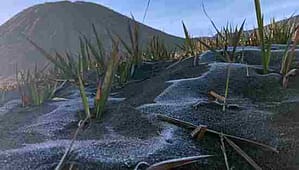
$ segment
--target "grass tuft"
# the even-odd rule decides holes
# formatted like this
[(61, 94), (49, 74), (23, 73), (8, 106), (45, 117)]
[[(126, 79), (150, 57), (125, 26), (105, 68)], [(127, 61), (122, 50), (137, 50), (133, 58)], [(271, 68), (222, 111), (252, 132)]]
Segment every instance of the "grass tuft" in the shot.
[(120, 42), (123, 46), (128, 54), (130, 62), (131, 62), (131, 68), (130, 75), (132, 78), (134, 74), (137, 67), (139, 67), (142, 63), (143, 60), (142, 55), (142, 48), (141, 44), (140, 39), (139, 25), (138, 24), (135, 20), (133, 16), (132, 17), (132, 23), (129, 22), (128, 27), (128, 32), (130, 43), (128, 43), (119, 35), (117, 35), (118, 38)]
[(18, 71), (17, 69), (16, 75), (17, 85), (22, 101), (22, 103), (23, 107), (33, 105), (38, 105), (36, 106), (43, 104), (45, 101), (50, 99), (54, 97), (57, 85), (57, 82), (54, 82), (47, 78), (50, 76), (45, 72), (46, 67), (43, 68), (39, 70), (36, 65), (33, 71), (29, 70), (25, 71)]
[(264, 27), (264, 18), (262, 14), (261, 3), (260, 5), (260, 0), (255, 0), (255, 7), (256, 15), (258, 26), (258, 30), (257, 34), (259, 43), (260, 41), (261, 49), (262, 60), (263, 70), (264, 74), (267, 74), (269, 71), (269, 66), (271, 58), (271, 50), (272, 38), (272, 34), (265, 34)]
[(165, 41), (161, 40), (158, 36), (153, 36), (153, 37), (149, 43), (147, 49), (145, 53), (145, 59), (152, 61), (162, 61), (171, 60), (175, 58), (175, 50), (168, 50), (168, 48), (164, 42)]
[(96, 95), (95, 102), (95, 106), (96, 110), (95, 110), (97, 119), (98, 118), (101, 118), (102, 115), (111, 90), (112, 85), (116, 70), (116, 68), (117, 68), (120, 56), (119, 51), (119, 45), (118, 41), (113, 40), (113, 45), (112, 50), (105, 74), (102, 84), (101, 82), (99, 82)]

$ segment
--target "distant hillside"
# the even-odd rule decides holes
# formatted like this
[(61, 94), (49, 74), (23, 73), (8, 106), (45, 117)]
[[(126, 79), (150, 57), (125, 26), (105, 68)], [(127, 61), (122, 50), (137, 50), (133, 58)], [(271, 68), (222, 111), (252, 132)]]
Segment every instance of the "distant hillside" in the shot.
[[(295, 16), (285, 19), (278, 21), (275, 22), (280, 23), (281, 23), (290, 21), (295, 23), (295, 27), (297, 25), (299, 25), (299, 15), (298, 15), (296, 16)], [(215, 36), (208, 36), (200, 37), (196, 37), (196, 39), (214, 39), (212, 38), (216, 37), (217, 34), (213, 35)], [(245, 30), (244, 32), (245, 34), (249, 34), (253, 32), (256, 28), (249, 30)], [(269, 27), (269, 25), (264, 26), (267, 27)]]
[[(29, 68), (37, 63), (40, 65), (46, 64), (46, 60), (33, 48), (31, 44), (26, 41), (24, 37), (26, 36), (33, 40), (45, 49), (52, 52), (56, 51), (63, 52), (67, 50), (73, 52), (77, 52), (79, 47), (78, 38), (80, 33), (94, 38), (93, 36), (91, 24), (95, 24), (96, 28), (102, 39), (106, 47), (110, 46), (110, 40), (108, 34), (106, 33), (106, 29), (110, 30), (128, 40), (128, 22), (131, 20), (127, 17), (100, 5), (92, 3), (82, 2), (75, 2), (61, 1), (63, 2), (47, 3), (34, 6), (24, 10), (12, 18), (0, 27), (0, 75), (7, 75), (15, 73), (15, 66), (17, 63), (20, 68)], [(157, 35), (167, 43), (167, 44), (172, 45), (182, 42), (182, 39), (165, 33), (147, 26), (140, 24), (141, 38), (142, 42), (147, 42), (153, 35)]]
[(291, 21), (295, 23), (295, 25), (299, 24), (299, 15), (291, 17), (290, 18), (279, 21), (280, 22), (284, 22)]
[[(279, 23), (285, 23), (286, 22), (295, 23), (295, 26), (299, 24), (299, 15), (295, 16), (285, 19), (278, 21), (275, 22)], [(246, 31), (244, 32), (250, 33), (255, 29)], [(267, 25), (264, 27), (269, 28), (270, 25)]]

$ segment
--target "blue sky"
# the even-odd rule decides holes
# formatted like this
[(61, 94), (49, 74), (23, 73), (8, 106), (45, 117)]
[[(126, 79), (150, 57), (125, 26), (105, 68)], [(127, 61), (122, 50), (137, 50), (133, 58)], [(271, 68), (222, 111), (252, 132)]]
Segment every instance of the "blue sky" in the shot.
[[(202, 0), (152, 0), (144, 23), (148, 25), (174, 35), (183, 36), (183, 32), (181, 23), (182, 19), (186, 24), (193, 36), (213, 35), (214, 31), (209, 21), (203, 13), (201, 3)], [(254, 0), (203, 0), (207, 11), (210, 16), (218, 26), (222, 26), (229, 22), (233, 24), (241, 24), (244, 19), (246, 19), (246, 28), (249, 29), (256, 25), (255, 21), (254, 4)], [(294, 13), (299, 15), (299, 4), (298, 0), (261, 0), (263, 11), (265, 15), (265, 21), (269, 22), (271, 17), (275, 17), (277, 20), (286, 18)], [(137, 20), (142, 21), (147, 1), (148, 0), (91, 0), (88, 2), (93, 2), (101, 4), (125, 15), (133, 14)], [(33, 5), (45, 2), (52, 2), (56, 0), (5, 0), (1, 2), (0, 11), (0, 24), (4, 23), (8, 19), (22, 10)]]

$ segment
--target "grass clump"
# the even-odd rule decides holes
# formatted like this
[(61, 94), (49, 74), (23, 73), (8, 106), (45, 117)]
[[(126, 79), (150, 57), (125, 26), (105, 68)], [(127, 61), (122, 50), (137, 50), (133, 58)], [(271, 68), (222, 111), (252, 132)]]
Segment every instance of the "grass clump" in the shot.
[(72, 141), (68, 148), (66, 150), (63, 156), (58, 164), (55, 169), (58, 170), (62, 169), (65, 163), (67, 157), (71, 152), (72, 147), (80, 131), (88, 126), (90, 119), (95, 118), (99, 119), (101, 118), (105, 108), (106, 103), (107, 103), (110, 92), (117, 68), (120, 57), (119, 46), (119, 42), (112, 39), (112, 50), (110, 54), (110, 57), (107, 63), (103, 65), (103, 72), (102, 76), (100, 76), (98, 80), (96, 94), (94, 100), (94, 109), (91, 109), (89, 104), (89, 100), (85, 89), (85, 84), (82, 79), (82, 75), (80, 71), (81, 69), (82, 71), (83, 64), (78, 67), (77, 73), (79, 85), (79, 89), (82, 102), (84, 109), (85, 114), (85, 118), (79, 122), (79, 126), (76, 131), (72, 139)]
[(0, 88), (0, 104), (3, 104), (5, 102), (6, 96), (8, 90), (4, 87)]
[(6, 101), (7, 95), (8, 92), (11, 91), (15, 90), (17, 87), (17, 86), (14, 80), (10, 79), (12, 80), (7, 79), (5, 80), (6, 79), (2, 80), (1, 79), (2, 83), (0, 85), (0, 104), (2, 104)]
[(116, 78), (119, 86), (122, 87), (127, 83), (130, 78), (130, 74), (131, 64), (130, 60), (126, 57), (127, 58), (121, 58), (118, 65), (116, 73)]
[(55, 69), (61, 78), (66, 79), (76, 79), (77, 71), (79, 67), (80, 64), (76, 62), (76, 60), (72, 57), (70, 53), (66, 52), (65, 55), (62, 55), (56, 52), (55, 55), (52, 55), (47, 52), (42, 48), (34, 42), (32, 40), (28, 39), (28, 40), (44, 57), (52, 63), (53, 63)]
[(296, 46), (299, 42), (299, 26), (297, 26), (294, 33), (294, 38), (293, 43), (291, 49), (290, 48), (290, 40), (288, 44), (287, 43), (287, 48), (286, 46), (284, 54), (282, 61), (280, 73), (283, 75), (283, 87), (287, 89), (289, 77), (293, 75), (296, 75), (297, 69), (293, 68), (292, 70), (293, 65), (294, 67), (295, 52)]
[(80, 46), (80, 51), (77, 56), (67, 52), (63, 55), (57, 52), (53, 56), (47, 52), (34, 42), (27, 38), (27, 39), (42, 55), (54, 65), (55, 71), (56, 69), (58, 74), (57, 76), (63, 79), (68, 80), (74, 80), (78, 83), (78, 78), (77, 74), (78, 70), (82, 76), (83, 81), (86, 75), (90, 72), (94, 71), (99, 75), (103, 69), (105, 62), (105, 52), (101, 42), (94, 26), (92, 24), (93, 31), (96, 38), (96, 45), (93, 45), (90, 40), (83, 36), (79, 38)]
[(158, 36), (153, 36), (153, 37), (149, 43), (147, 49), (145, 53), (145, 59), (152, 61), (160, 61), (171, 60), (175, 58), (175, 50), (168, 50), (168, 48), (164, 42), (165, 41), (161, 40)]
[[(290, 39), (290, 38), (294, 32), (295, 27), (295, 23), (294, 20), (282, 21), (278, 22), (273, 18), (268, 26), (263, 27), (263, 31), (267, 41), (271, 40), (271, 44), (288, 44)], [(259, 37), (259, 29), (255, 29), (251, 32), (252, 33), (245, 38), (247, 38), (247, 42), (246, 45), (253, 46), (261, 46), (262, 44)]]
[(50, 99), (54, 97), (56, 91), (57, 83), (52, 81), (48, 78), (49, 76), (45, 71), (46, 67), (40, 70), (36, 66), (34, 70), (21, 71), (17, 71), (16, 73), (17, 87), (18, 87), (22, 102), (22, 107), (33, 105), (37, 106), (43, 104), (45, 101)]
[[(237, 48), (240, 44), (241, 45), (244, 28), (245, 20), (243, 22), (240, 27), (236, 26), (237, 27), (233, 27), (232, 25), (227, 24), (227, 26), (222, 28), (221, 30), (218, 29), (212, 20), (211, 21), (211, 22), (213, 26), (217, 33), (215, 37), (215, 43), (213, 44), (211, 43), (209, 44), (199, 39), (199, 42), (204, 46), (211, 51), (215, 53), (216, 56), (220, 57), (223, 61), (230, 62), (235, 62), (236, 60)], [(216, 50), (221, 50), (219, 51)]]
[(272, 43), (275, 44), (288, 44), (290, 39), (292, 36), (294, 32), (295, 24), (296, 23), (291, 20), (287, 21), (276, 22), (274, 18), (273, 18), (271, 22), (271, 23), (267, 29), (267, 27), (264, 29), (268, 30), (268, 34), (273, 34), (271, 35), (272, 39)]
[(200, 39), (198, 40), (200, 44), (201, 44), (206, 48), (213, 52), (216, 56), (216, 57), (220, 57), (223, 61), (230, 63), (227, 67), (227, 75), (226, 79), (224, 97), (223, 110), (224, 112), (227, 106), (227, 100), (228, 96), (230, 79), (231, 73), (231, 63), (235, 62), (236, 60), (236, 56), (237, 48), (241, 43), (242, 41), (245, 22), (245, 19), (239, 28), (238, 26), (234, 27), (233, 26), (228, 24), (220, 30), (218, 29), (216, 25), (211, 18), (210, 18), (205, 10), (204, 5), (203, 8), (204, 12), (209, 19), (212, 25), (217, 33), (215, 37), (215, 42), (210, 42), (204, 41)]
[(255, 7), (256, 15), (258, 26), (257, 33), (258, 41), (260, 42), (262, 59), (263, 70), (264, 74), (267, 74), (269, 71), (269, 66), (271, 58), (271, 48), (272, 38), (272, 34), (269, 34), (267, 35), (264, 30), (264, 18), (262, 12), (260, 1), (261, 0), (255, 0)]
[(111, 90), (112, 85), (115, 74), (116, 69), (119, 61), (119, 46), (118, 42), (114, 41), (113, 40), (113, 45), (112, 50), (108, 64), (105, 70), (105, 74), (103, 80), (103, 82), (100, 81), (98, 85), (95, 100), (95, 113), (97, 118), (101, 118), (101, 114), (102, 115)]
[[(107, 57), (102, 46), (102, 44), (95, 28), (93, 24), (93, 29), (96, 40), (96, 45), (92, 44), (91, 41), (84, 36), (79, 38), (80, 46), (80, 50), (79, 54), (73, 57), (68, 53), (64, 56), (57, 53), (55, 57), (48, 54), (34, 42), (30, 41), (48, 60), (52, 62), (54, 66), (60, 70), (63, 73), (59, 75), (62, 78), (66, 78), (66, 77), (74, 79), (79, 88), (85, 113), (88, 118), (96, 118), (100, 119), (105, 107), (112, 85), (118, 65), (120, 57), (119, 50), (119, 42), (112, 39), (113, 44), (111, 53), (109, 57)], [(94, 99), (94, 109), (92, 112), (89, 105), (88, 100), (85, 89), (86, 84), (85, 79), (89, 78), (86, 75), (90, 73), (97, 73), (92, 77), (96, 77), (96, 89), (97, 89), (95, 98)], [(29, 80), (27, 80), (28, 78), (21, 74), (22, 75), (20, 80), (24, 80), (24, 83), (32, 79), (29, 75)], [(122, 69), (119, 73), (124, 74)], [(106, 57), (109, 58), (106, 62)]]
[(195, 39), (190, 36), (192, 35), (190, 35), (188, 30), (185, 24), (183, 23), (185, 22), (182, 22), (185, 38), (184, 44), (178, 47), (184, 52), (184, 56), (187, 57), (194, 57), (194, 60), (193, 65), (196, 66), (198, 62), (197, 59), (198, 59), (197, 55), (201, 53), (200, 49), (198, 48), (197, 47), (197, 43)]
[(0, 90), (1, 96), (1, 102), (2, 104), (5, 100), (6, 95), (6, 91), (4, 90)]
[(137, 68), (142, 64), (143, 58), (142, 45), (141, 47), (140, 37), (139, 26), (137, 22), (135, 20), (133, 16), (132, 18), (132, 23), (129, 22), (128, 27), (128, 31), (129, 39), (130, 43), (127, 43), (121, 36), (117, 35), (118, 38), (121, 43), (125, 49), (129, 57), (127, 61), (131, 63), (130, 66), (130, 77), (133, 77), (136, 69)]

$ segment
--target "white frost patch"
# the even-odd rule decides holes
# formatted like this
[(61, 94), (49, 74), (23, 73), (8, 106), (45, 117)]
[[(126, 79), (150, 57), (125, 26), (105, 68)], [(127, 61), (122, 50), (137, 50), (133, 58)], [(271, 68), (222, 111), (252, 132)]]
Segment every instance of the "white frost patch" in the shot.
[[(167, 145), (166, 140), (172, 138), (173, 129), (167, 129), (162, 131), (160, 136), (154, 137), (147, 140), (142, 140), (134, 138), (128, 138), (124, 137), (120, 138), (109, 138), (101, 140), (89, 140), (75, 141), (74, 145), (72, 149), (75, 153), (75, 159), (86, 160), (93, 162), (109, 163), (118, 162), (122, 162), (125, 160), (141, 160), (149, 156), (159, 150), (164, 148)], [(26, 144), (21, 148), (8, 150), (0, 152), (0, 157), (6, 156), (4, 157), (9, 160), (10, 157), (23, 157), (30, 159), (29, 157), (33, 157), (37, 159), (35, 162), (42, 162), (43, 157), (48, 157), (49, 159), (52, 157), (57, 157), (58, 151), (61, 152), (65, 151), (65, 148), (69, 146), (71, 140), (56, 140), (52, 141), (49, 141), (37, 144)], [(12, 159), (8, 164), (14, 164), (11, 162), (18, 161), (22, 161), (22, 159)], [(30, 164), (35, 164), (33, 162)], [(38, 160), (39, 158), (42, 160)], [(0, 163), (1, 166), (1, 160)]]
[(14, 108), (21, 104), (21, 100), (12, 100), (6, 103), (1, 107), (0, 108), (0, 116), (2, 116), (8, 113)]
[[(27, 126), (21, 128), (18, 130), (26, 133), (37, 132), (37, 133), (51, 137), (55, 136), (55, 132), (62, 130), (69, 124), (73, 122), (78, 122), (79, 120), (77, 118), (78, 111), (83, 110), (83, 107), (81, 99), (79, 96), (73, 96), (75, 97), (71, 99), (67, 99), (55, 102), (48, 104), (56, 107), (54, 110), (39, 117), (31, 124)], [(109, 97), (107, 102), (117, 103), (122, 101), (126, 99), (124, 98)], [(90, 107), (93, 107), (94, 103), (94, 99), (90, 97), (88, 100)]]
[(121, 102), (125, 100), (127, 98), (118, 98), (114, 97), (110, 97), (109, 96), (108, 101), (115, 102)]

